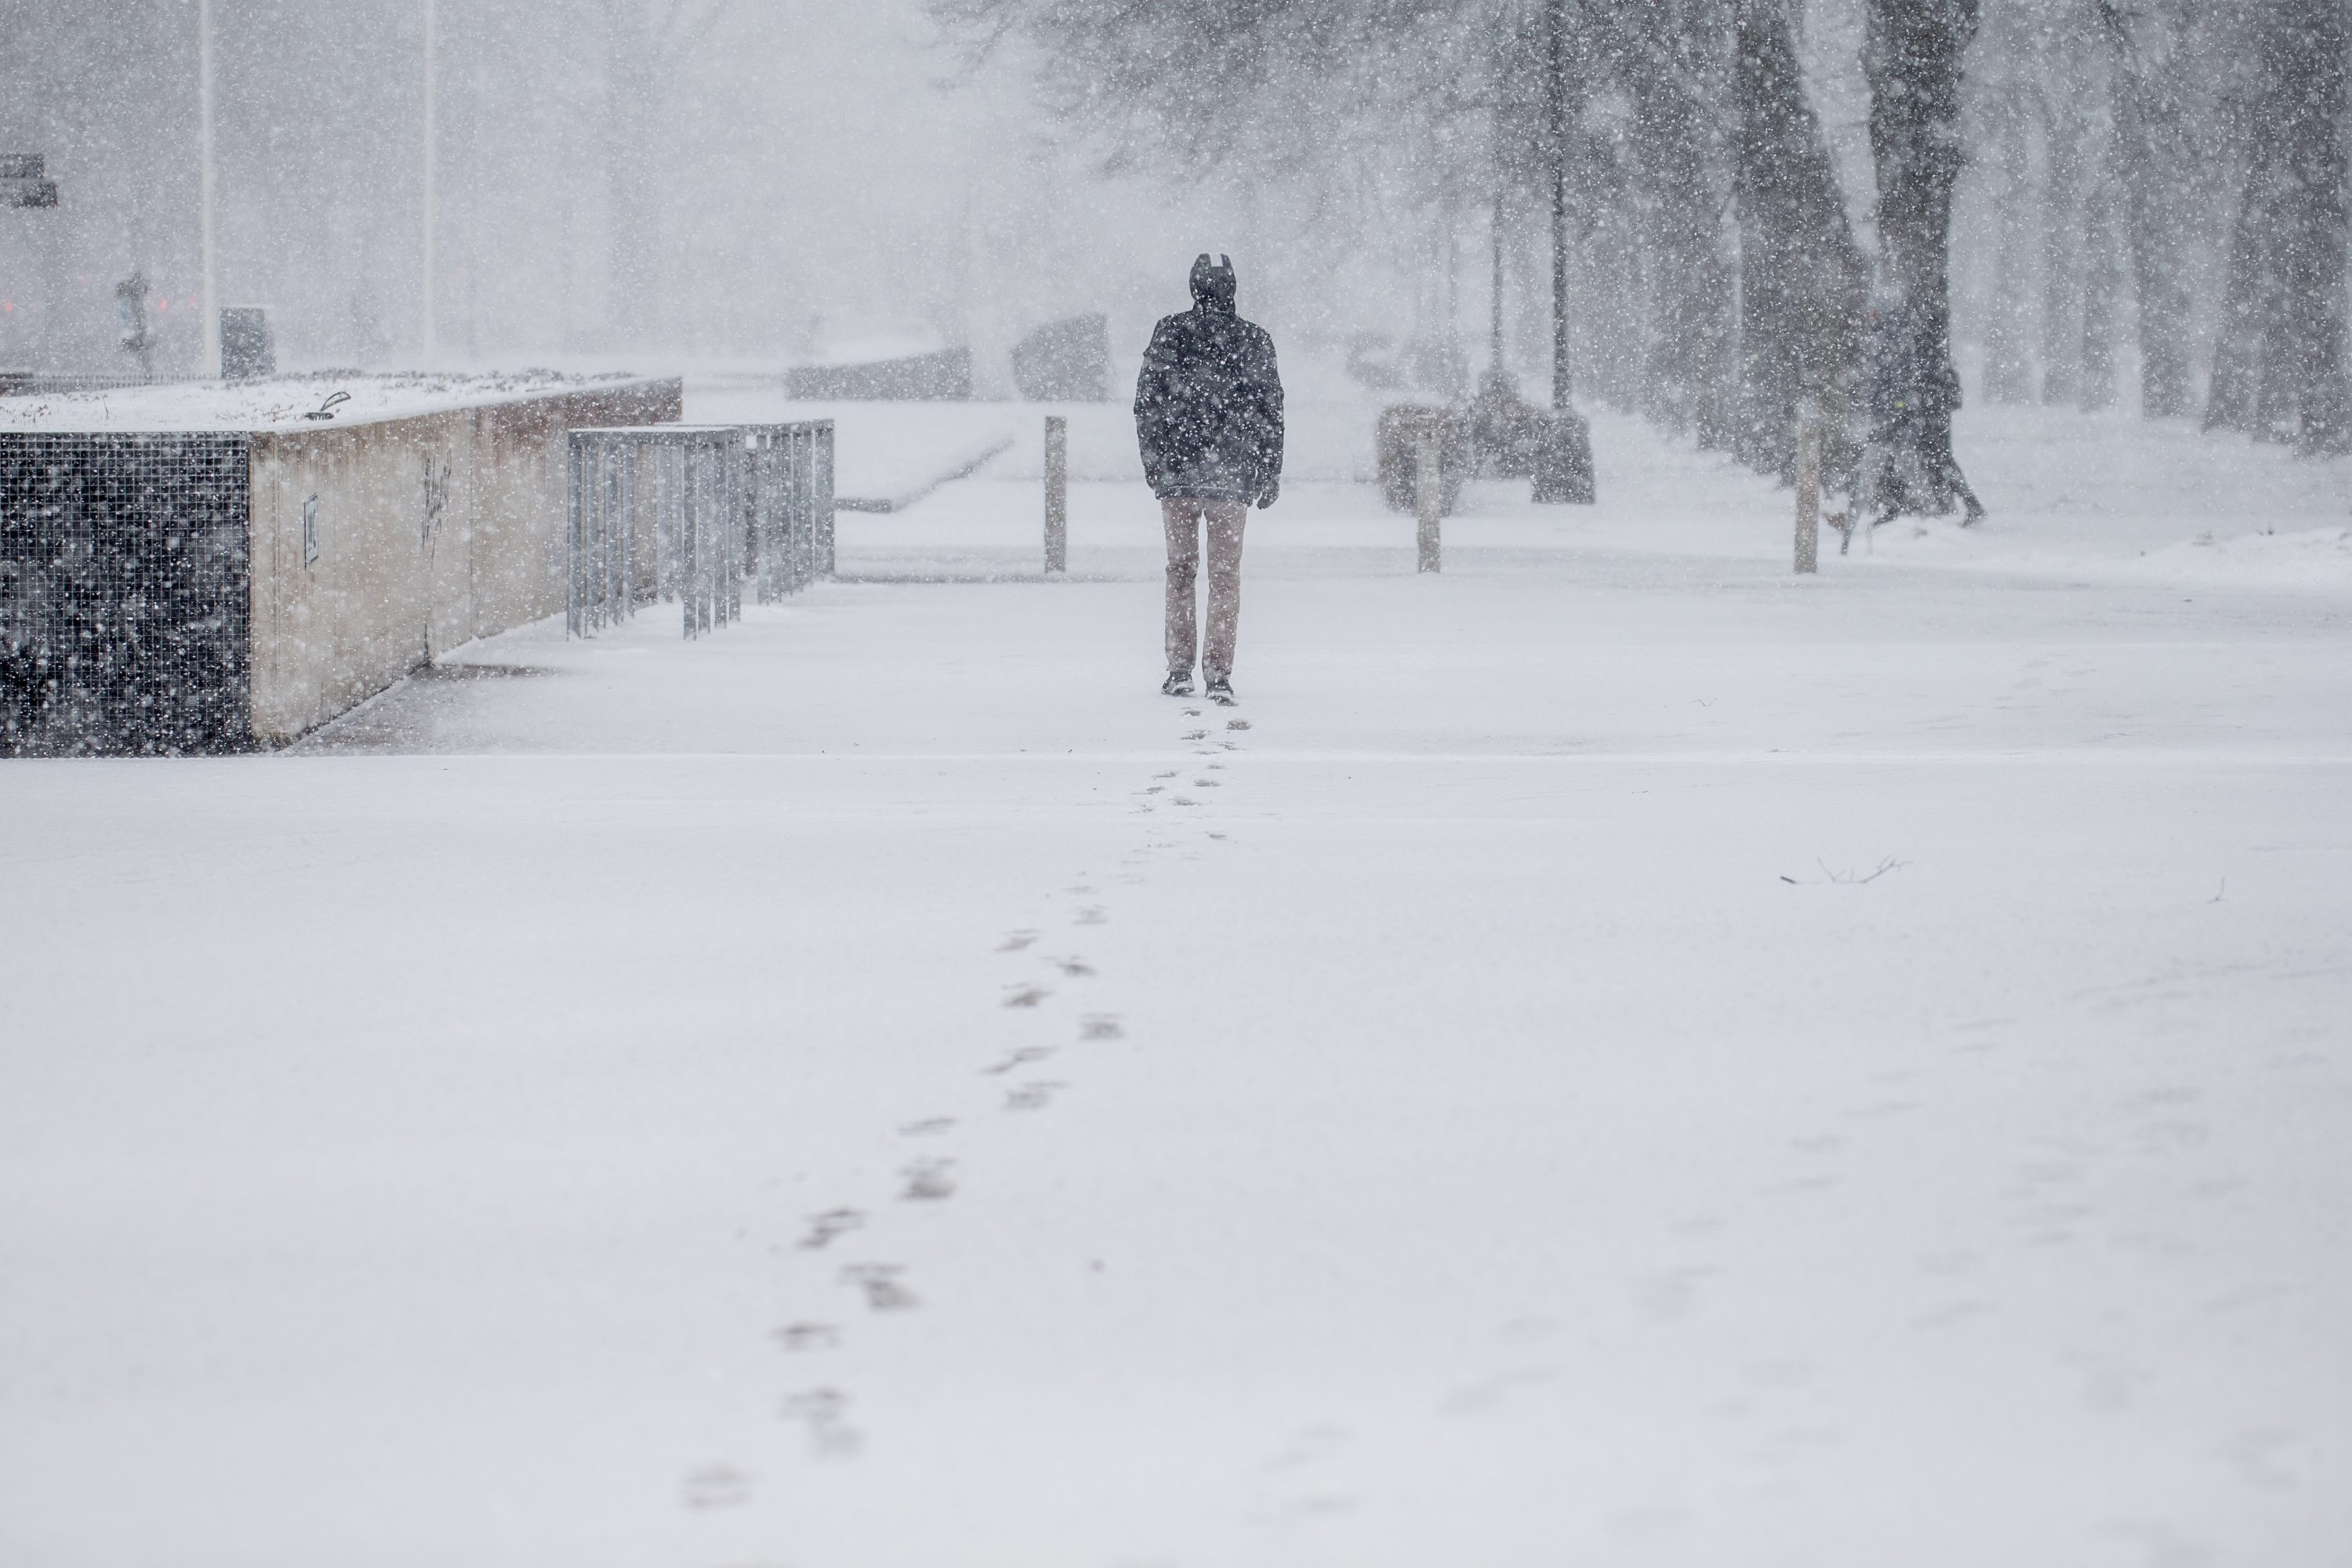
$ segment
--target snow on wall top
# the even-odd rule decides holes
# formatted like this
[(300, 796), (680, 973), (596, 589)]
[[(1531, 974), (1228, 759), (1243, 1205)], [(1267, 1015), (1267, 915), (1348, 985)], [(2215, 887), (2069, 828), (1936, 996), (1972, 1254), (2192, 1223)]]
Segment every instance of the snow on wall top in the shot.
[[(0, 431), (320, 430), (564, 393), (614, 387), (651, 379), (623, 373), (586, 375), (529, 370), (476, 374), (415, 373), (383, 374), (318, 372), (237, 383), (203, 382), (167, 383), (100, 391), (39, 394), (0, 397)], [(331, 420), (305, 417), (339, 392), (349, 395), (333, 406)]]

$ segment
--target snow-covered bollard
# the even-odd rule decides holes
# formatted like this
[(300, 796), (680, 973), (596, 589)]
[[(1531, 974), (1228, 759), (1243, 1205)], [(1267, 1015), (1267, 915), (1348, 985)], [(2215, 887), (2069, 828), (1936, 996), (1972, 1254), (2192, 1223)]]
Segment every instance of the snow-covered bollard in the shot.
[(1439, 432), (1434, 422), (1427, 422), (1416, 432), (1414, 492), (1417, 524), (1417, 571), (1433, 574), (1440, 570), (1441, 543), (1440, 519), (1442, 506)]
[(1820, 417), (1818, 405), (1809, 398), (1800, 403), (1797, 458), (1794, 570), (1797, 574), (1817, 574), (1821, 452)]
[(1066, 416), (1047, 416), (1045, 420), (1045, 510), (1044, 570), (1049, 574), (1066, 572), (1067, 484), (1067, 443)]

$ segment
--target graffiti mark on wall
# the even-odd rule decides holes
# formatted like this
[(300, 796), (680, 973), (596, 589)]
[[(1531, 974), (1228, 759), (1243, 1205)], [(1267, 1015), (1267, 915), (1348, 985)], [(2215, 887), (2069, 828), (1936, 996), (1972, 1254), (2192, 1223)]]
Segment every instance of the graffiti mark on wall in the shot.
[(446, 458), (441, 461), (436, 473), (433, 457), (429, 454), (424, 458), (424, 513), (420, 541), (430, 565), (435, 553), (447, 497), (450, 466)]

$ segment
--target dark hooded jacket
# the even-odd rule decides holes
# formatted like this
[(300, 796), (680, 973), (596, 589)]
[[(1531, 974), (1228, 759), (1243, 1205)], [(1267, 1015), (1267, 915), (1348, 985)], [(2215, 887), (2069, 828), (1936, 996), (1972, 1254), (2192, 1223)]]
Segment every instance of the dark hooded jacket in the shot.
[(1278, 484), (1283, 457), (1283, 395), (1272, 340), (1264, 330), (1234, 314), (1235, 279), (1228, 258), (1213, 267), (1205, 253), (1194, 264), (1190, 283), (1196, 306), (1158, 322), (1145, 355), (1133, 407), (1146, 479), (1156, 497), (1269, 502)]

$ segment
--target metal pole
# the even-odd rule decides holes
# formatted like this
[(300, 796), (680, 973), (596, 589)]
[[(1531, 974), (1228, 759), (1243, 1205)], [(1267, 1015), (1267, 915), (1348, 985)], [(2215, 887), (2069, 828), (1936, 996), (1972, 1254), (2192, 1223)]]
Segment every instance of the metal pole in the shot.
[(423, 274), (423, 369), (435, 369), (436, 355), (435, 275), (436, 80), (437, 0), (424, 0), (424, 134), (422, 254)]
[(1049, 416), (1045, 419), (1045, 571), (1048, 574), (1066, 573), (1067, 514), (1067, 457), (1066, 417)]
[(722, 525), (726, 617), (729, 622), (740, 621), (741, 614), (741, 587), (745, 572), (747, 542), (745, 531), (746, 506), (748, 496), (747, 466), (743, 459), (743, 447), (739, 438), (729, 441), (725, 459), (726, 510)]
[(833, 419), (815, 421), (814, 491), (815, 513), (816, 562), (818, 574), (830, 580), (836, 571), (835, 537), (836, 529), (835, 476), (834, 472), (835, 428)]
[(1552, 405), (1558, 411), (1570, 406), (1568, 315), (1568, 258), (1569, 252), (1568, 169), (1569, 111), (1567, 0), (1548, 0), (1548, 63), (1546, 88), (1546, 114), (1551, 178), (1552, 314)]
[(624, 443), (614, 447), (621, 468), (621, 614), (634, 617), (635, 586), (635, 446)]
[(1817, 574), (1821, 445), (1819, 409), (1809, 398), (1800, 405), (1796, 489), (1794, 569), (1798, 574)]
[(568, 437), (567, 519), (567, 636), (580, 636), (582, 629), (581, 579), (582, 491), (581, 474), (583, 443), (577, 435)]
[(1417, 527), (1417, 572), (1433, 573), (1440, 571), (1442, 482), (1440, 465), (1440, 434), (1435, 420), (1424, 422), (1417, 432), (1415, 464), (1415, 499)]
[(1492, 232), (1492, 275), (1490, 302), (1490, 382), (1499, 386), (1504, 372), (1505, 359), (1504, 338), (1504, 281), (1505, 214), (1503, 192), (1498, 185), (1495, 195)]
[(199, 0), (200, 185), (201, 189), (200, 240), (202, 255), (203, 337), (201, 374), (211, 378), (221, 374), (219, 310), (216, 279), (214, 57), (211, 0)]

